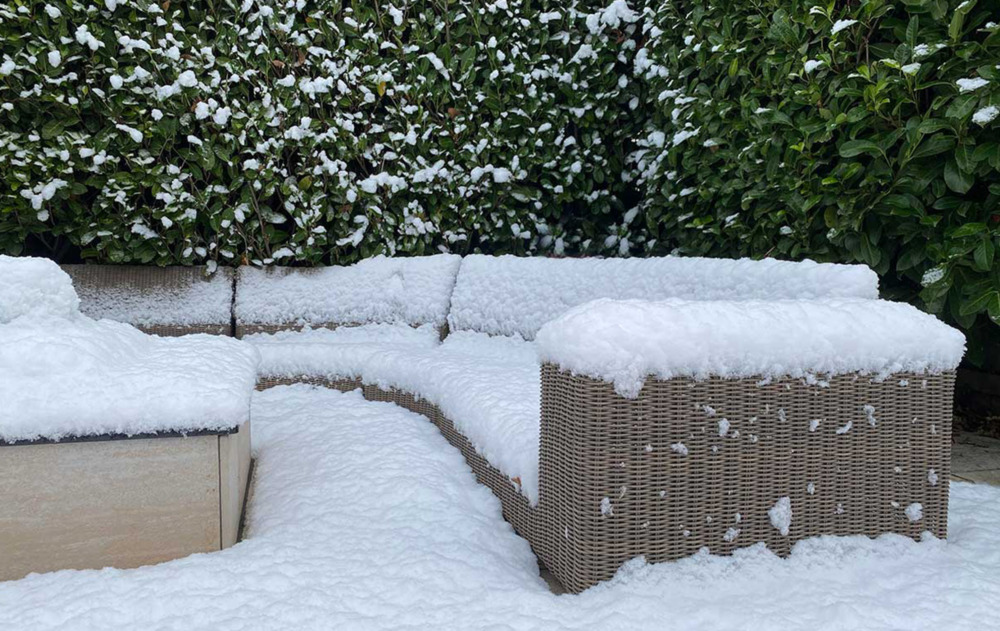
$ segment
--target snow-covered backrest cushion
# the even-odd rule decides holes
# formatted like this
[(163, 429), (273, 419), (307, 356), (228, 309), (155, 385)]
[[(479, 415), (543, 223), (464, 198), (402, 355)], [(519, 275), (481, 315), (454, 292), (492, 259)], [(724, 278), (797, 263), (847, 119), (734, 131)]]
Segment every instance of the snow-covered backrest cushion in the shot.
[(92, 265), (64, 265), (62, 269), (69, 274), (80, 298), (80, 312), (93, 319), (109, 319), (145, 328), (161, 326), (193, 326), (218, 325), (227, 327), (232, 323), (233, 275), (232, 268), (219, 268), (209, 275), (204, 266), (177, 266), (164, 268), (144, 266)]
[(295, 268), (277, 267), (261, 269), (250, 267), (239, 268), (234, 312), (238, 325), (312, 325), (386, 323), (443, 325), (446, 321), (451, 293), (461, 259), (458, 255), (442, 254), (432, 256), (397, 258), (379, 256), (363, 260), (353, 265), (316, 268)]
[(497, 335), (517, 335), (533, 340), (540, 327), (574, 307), (600, 298), (656, 300), (675, 298), (690, 300), (762, 300), (837, 297), (874, 299), (878, 297), (878, 276), (866, 266), (745, 259), (736, 260), (681, 257), (610, 259), (563, 259), (471, 255), (464, 258), (452, 297), (449, 325), (452, 330), (472, 330)]
[(7, 323), (21, 316), (44, 317), (48, 316), (69, 317), (78, 313), (79, 301), (70, 278), (57, 264), (47, 259), (28, 257), (12, 257), (0, 255), (0, 323)]

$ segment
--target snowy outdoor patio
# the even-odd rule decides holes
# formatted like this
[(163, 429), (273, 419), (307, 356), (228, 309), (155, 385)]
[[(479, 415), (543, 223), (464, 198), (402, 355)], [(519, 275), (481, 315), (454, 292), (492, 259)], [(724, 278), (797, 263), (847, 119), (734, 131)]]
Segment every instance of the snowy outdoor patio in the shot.
[(1000, 522), (1000, 488), (953, 483), (948, 541), (915, 542), (901, 536), (820, 538), (799, 543), (789, 559), (780, 559), (760, 546), (738, 551), (731, 557), (695, 556), (672, 564), (646, 565), (637, 560), (621, 570), (615, 580), (578, 595), (553, 595), (539, 575), (536, 558), (500, 515), (500, 503), (474, 477), (462, 458), (424, 418), (387, 403), (365, 402), (359, 395), (296, 384), (255, 394), (254, 436), (258, 470), (245, 541), (227, 550), (133, 570), (63, 571), (0, 584), (0, 627), (12, 629), (332, 629), (956, 629), (988, 629), (1000, 627), (1000, 551), (996, 544)]

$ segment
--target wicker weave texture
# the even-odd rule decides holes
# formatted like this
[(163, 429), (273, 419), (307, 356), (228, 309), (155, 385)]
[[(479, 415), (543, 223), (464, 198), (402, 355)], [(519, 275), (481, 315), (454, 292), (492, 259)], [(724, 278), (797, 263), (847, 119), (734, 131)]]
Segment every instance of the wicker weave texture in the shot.
[[(242, 338), (248, 335), (257, 334), (272, 334), (284, 331), (300, 331), (306, 328), (315, 329), (323, 328), (332, 330), (343, 327), (365, 326), (364, 324), (354, 323), (307, 323), (265, 324), (242, 323), (237, 321), (235, 325), (235, 337)], [(443, 340), (447, 334), (447, 326), (443, 325), (437, 328), (439, 332), (439, 339)], [(410, 325), (415, 328), (420, 325)]]
[[(510, 479), (489, 464), (436, 406), (408, 392), (368, 385), (351, 378), (286, 377), (261, 379), (257, 389), (293, 383), (309, 383), (345, 391), (361, 388), (366, 400), (391, 402), (427, 417), (463, 455), (478, 479), (501, 500), (504, 516), (569, 592), (578, 592), (610, 578), (624, 562), (639, 555), (654, 563), (686, 557), (704, 547), (719, 555), (762, 541), (777, 554), (786, 555), (797, 540), (822, 534), (878, 536), (889, 531), (916, 538), (924, 531), (946, 537), (953, 373), (934, 376), (898, 375), (881, 382), (853, 376), (836, 377), (823, 387), (790, 380), (763, 384), (753, 380), (649, 380), (637, 400), (623, 399), (609, 383), (565, 373), (547, 364), (542, 367), (542, 408), (539, 506), (532, 508)], [(769, 513), (780, 499), (789, 498), (792, 516), (787, 537), (773, 525)], [(922, 518), (911, 522), (905, 509), (919, 502)]]
[[(157, 267), (77, 264), (69, 264), (60, 266), (71, 278), (81, 298), (81, 312), (87, 315), (95, 315), (88, 310), (88, 295), (99, 294), (103, 291), (117, 291), (129, 294), (143, 295), (162, 290), (177, 292), (197, 283), (206, 281), (204, 266), (177, 266), (162, 268)], [(231, 316), (222, 321), (186, 324), (125, 321), (146, 333), (169, 337), (200, 333), (229, 336), (233, 335)], [(220, 268), (215, 272), (231, 280), (234, 272), (228, 268)], [(223, 308), (231, 313), (232, 292)]]
[[(825, 388), (792, 380), (761, 384), (753, 380), (649, 380), (637, 400), (623, 399), (609, 383), (565, 373), (548, 364), (542, 367), (542, 407), (540, 461), (540, 498), (535, 548), (544, 563), (570, 591), (579, 591), (611, 577), (624, 561), (642, 555), (652, 562), (683, 558), (705, 547), (717, 555), (760, 542), (784, 556), (799, 539), (824, 534), (873, 536), (892, 531), (917, 539), (924, 530), (942, 538), (946, 536), (953, 374), (933, 376), (897, 375), (880, 383), (852, 375), (833, 378)], [(780, 534), (768, 514), (781, 498), (789, 497), (792, 515), (788, 536)], [(911, 522), (905, 510), (914, 503), (922, 505), (922, 519)]]

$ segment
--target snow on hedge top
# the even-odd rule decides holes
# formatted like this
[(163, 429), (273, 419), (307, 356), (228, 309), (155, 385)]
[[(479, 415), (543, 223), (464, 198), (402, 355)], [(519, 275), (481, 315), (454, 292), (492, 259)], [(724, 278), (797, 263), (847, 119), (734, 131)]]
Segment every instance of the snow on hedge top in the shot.
[(329, 323), (352, 324), (374, 323), (443, 324), (446, 320), (451, 292), (461, 258), (456, 255), (444, 254), (424, 257), (394, 258), (379, 256), (363, 260), (351, 266), (318, 268), (270, 268), (263, 270), (246, 266), (239, 270), (235, 308), (237, 321), (244, 324), (324, 324)]
[(896, 372), (937, 372), (956, 368), (965, 351), (965, 337), (957, 330), (907, 304), (873, 300), (843, 299), (758, 301), (618, 301), (603, 299), (577, 307), (544, 326), (537, 337), (540, 358), (565, 370), (614, 383), (616, 391), (627, 397), (637, 396), (648, 374), (665, 379), (676, 377), (772, 378), (864, 373), (881, 378)]
[(70, 274), (81, 300), (80, 309), (85, 315), (97, 319), (105, 318), (140, 326), (181, 325), (230, 324), (233, 292), (231, 270), (223, 268), (210, 275), (206, 274), (203, 267), (148, 268), (129, 266), (68, 265), (63, 268)]
[(9, 322), (21, 316), (41, 316), (46, 314), (58, 316), (67, 316), (77, 312), (79, 301), (69, 276), (55, 264), (47, 259), (27, 257), (12, 257), (0, 255), (0, 323)]
[(127, 324), (107, 320), (97, 321), (78, 315), (61, 318), (23, 316), (0, 326), (0, 440), (7, 441), (62, 438), (79, 436), (232, 429), (248, 418), (250, 398), (255, 386), (258, 355), (254, 347), (228, 337), (200, 335), (172, 338), (147, 335)]
[(639, 259), (558, 259), (471, 255), (464, 258), (453, 295), (449, 323), (452, 330), (470, 329), (492, 334), (518, 335), (531, 340), (543, 325), (575, 306), (600, 298), (658, 300), (677, 298), (692, 300), (732, 300), (837, 297), (878, 298), (878, 276), (866, 266), (745, 259), (740, 260), (672, 257)]

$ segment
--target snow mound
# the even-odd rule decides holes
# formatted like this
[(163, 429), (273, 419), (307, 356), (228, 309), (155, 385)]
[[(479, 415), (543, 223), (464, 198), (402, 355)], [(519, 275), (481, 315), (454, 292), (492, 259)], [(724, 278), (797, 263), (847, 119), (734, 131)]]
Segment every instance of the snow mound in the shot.
[(257, 352), (253, 347), (227, 337), (203, 335), (169, 338), (147, 335), (129, 325), (108, 320), (94, 321), (79, 315), (73, 318), (20, 318), (0, 326), (0, 410), (0, 440), (14, 441), (112, 434), (132, 435), (146, 433), (233, 429), (248, 418), (250, 398), (256, 383)]
[(72, 284), (70, 277), (53, 262), (43, 258), (25, 257), (13, 257), (0, 255), (0, 323), (6, 323), (22, 316), (40, 317), (45, 316), (69, 317), (77, 313), (79, 305), (79, 300)]
[(896, 372), (937, 372), (955, 369), (965, 353), (965, 340), (962, 333), (909, 305), (885, 301), (854, 299), (750, 301), (619, 301), (602, 299), (573, 309), (543, 327), (538, 336), (540, 358), (565, 370), (614, 383), (616, 391), (627, 397), (637, 396), (647, 375), (668, 379), (676, 377), (772, 378), (862, 373), (881, 378)]
[(238, 274), (235, 307), (236, 322), (243, 324), (361, 324), (365, 323), (444, 324), (448, 313), (450, 296), (461, 259), (458, 255), (443, 254), (431, 256), (405, 258), (373, 257), (345, 267), (305, 268), (266, 268), (241, 267)]
[[(117, 273), (115, 268), (108, 266), (90, 270), (88, 265), (72, 265), (65, 268), (72, 278), (81, 300), (80, 311), (93, 319), (109, 319), (139, 326), (173, 325), (184, 326), (215, 324), (229, 324), (232, 316), (233, 279), (231, 270), (223, 267), (207, 277), (201, 268), (173, 269), (175, 275), (159, 276), (168, 279), (167, 283), (140, 286), (126, 273)], [(143, 276), (150, 271), (141, 267), (136, 273)]]
[(541, 327), (573, 307), (599, 298), (661, 300), (672, 298), (695, 300), (766, 300), (799, 298), (846, 297), (873, 299), (878, 297), (878, 277), (870, 268), (858, 265), (821, 264), (810, 261), (792, 262), (773, 260), (687, 258), (681, 257), (614, 259), (556, 259), (533, 257), (469, 255), (464, 258), (453, 294), (449, 322), (451, 330), (471, 330), (500, 335), (519, 335), (525, 339), (533, 339)]

